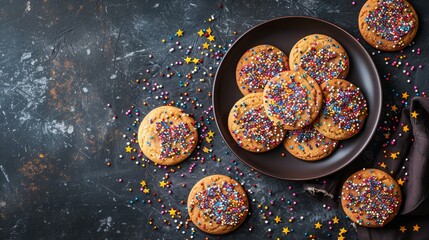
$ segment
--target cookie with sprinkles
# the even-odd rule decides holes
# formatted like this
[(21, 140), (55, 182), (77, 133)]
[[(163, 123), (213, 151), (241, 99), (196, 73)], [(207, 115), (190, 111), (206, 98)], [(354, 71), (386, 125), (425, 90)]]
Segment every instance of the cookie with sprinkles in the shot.
[(277, 125), (283, 126), (287, 130), (301, 129), (311, 124), (317, 117), (322, 106), (322, 92), (317, 82), (301, 69), (297, 71), (285, 71), (272, 78), (265, 87), (263, 95), (264, 99), (264, 106), (267, 116)]
[(276, 126), (268, 117), (265, 112), (263, 105), (263, 93), (252, 93), (245, 96), (234, 104), (230, 112), (228, 120), (228, 127), (231, 134), (234, 139), (238, 144), (238, 145), (246, 150), (253, 152), (266, 152), (276, 147), (282, 142), (286, 132), (282, 126)]
[(394, 218), (400, 209), (402, 202), (402, 195), (400, 187), (395, 179), (394, 179), (386, 172), (376, 169), (363, 169), (350, 176), (344, 183), (342, 188), (341, 199), (342, 208), (347, 215), (353, 222), (362, 226), (374, 228), (377, 227), (382, 227)]
[(286, 150), (294, 156), (299, 159), (309, 161), (313, 161), (320, 160), (330, 155), (334, 151), (338, 144), (338, 141), (329, 138), (320, 133), (311, 125), (307, 127), (302, 129), (288, 131), (284, 140), (283, 144)]
[(416, 11), (408, 1), (404, 0), (368, 0), (363, 6), (359, 14), (358, 24), (360, 32), (366, 42), (375, 48), (385, 51), (395, 51), (403, 49), (412, 42), (417, 32), (418, 26), (418, 17)]
[(349, 138), (357, 134), (363, 127), (368, 112), (367, 103), (360, 89), (346, 80), (340, 79), (334, 79), (327, 81), (320, 86), (322, 89), (324, 101), (320, 116), (314, 123), (315, 128), (321, 133), (327, 137), (337, 140), (341, 140)]
[(237, 84), (241, 92), (245, 95), (252, 93), (261, 92), (263, 91), (265, 85), (269, 80), (280, 72), (289, 70), (288, 59), (287, 55), (277, 48), (273, 46), (265, 44), (256, 46), (248, 50), (243, 54), (236, 67), (236, 78)]
[(249, 204), (247, 196), (242, 186), (230, 177), (222, 175), (212, 175), (202, 179), (194, 185), (188, 197), (187, 206), (190, 218), (195, 225), (202, 231), (212, 234), (226, 234), (238, 228), (243, 223), (247, 216), (249, 211)]
[(174, 165), (186, 159), (192, 152), (195, 148), (198, 142), (198, 135), (194, 119), (180, 109), (175, 107), (167, 106), (163, 106), (152, 110), (145, 117), (139, 126), (138, 135), (138, 140), (141, 150), (147, 158), (158, 164), (165, 165)]
[(344, 48), (332, 37), (321, 34), (312, 34), (301, 39), (292, 47), (289, 58), (289, 63), (292, 71), (293, 70), (303, 69), (305, 71), (320, 84), (328, 80), (335, 78), (339, 78), (343, 79), (346, 78), (349, 68), (349, 58)]

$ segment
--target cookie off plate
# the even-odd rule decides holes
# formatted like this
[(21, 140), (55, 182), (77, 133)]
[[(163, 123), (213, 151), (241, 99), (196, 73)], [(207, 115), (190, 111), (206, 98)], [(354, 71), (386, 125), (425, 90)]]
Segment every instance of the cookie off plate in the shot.
[[(339, 27), (329, 22), (317, 18), (298, 16), (291, 16), (273, 19), (253, 27), (236, 40), (224, 57), (216, 74), (212, 94), (215, 119), (220, 132), (225, 142), (237, 157), (251, 167), (258, 171), (270, 176), (282, 179), (295, 180), (304, 180), (320, 178), (335, 172), (344, 167), (358, 157), (370, 141), (376, 129), (380, 116), (382, 104), (382, 93), (380, 80), (375, 66), (368, 53), (354, 37)], [(252, 47), (263, 44), (269, 44), (277, 47), (284, 52), (288, 54), (295, 43), (302, 38), (311, 34), (324, 34), (335, 38), (346, 50), (350, 60), (350, 68), (346, 79), (360, 88), (368, 103), (368, 116), (362, 130), (355, 137), (339, 142), (344, 147), (336, 149), (330, 156), (322, 160), (313, 162), (303, 161), (289, 154), (282, 145), (270, 151), (262, 153), (255, 153), (244, 150), (235, 142), (228, 129), (228, 115), (235, 102), (243, 96), (238, 87), (235, 78), (237, 64), (243, 54)]]

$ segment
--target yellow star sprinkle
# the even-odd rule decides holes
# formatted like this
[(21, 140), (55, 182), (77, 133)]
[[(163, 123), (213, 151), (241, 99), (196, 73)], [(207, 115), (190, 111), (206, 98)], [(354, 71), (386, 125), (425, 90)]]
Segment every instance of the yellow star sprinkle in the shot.
[(347, 231), (344, 227), (340, 229), (340, 233), (339, 234), (341, 235), (347, 233)]
[(146, 188), (142, 191), (146, 194), (149, 194), (150, 193), (150, 189)]
[(190, 63), (192, 59), (188, 56), (184, 59), (186, 64), (189, 64)]
[(288, 227), (284, 227), (282, 232), (287, 235), (289, 235), (287, 234), (291, 232), (290, 231)]
[(398, 152), (394, 153), (391, 153), (390, 156), (392, 159), (396, 159), (399, 157), (397, 155), (401, 154)]
[(403, 181), (401, 177), (400, 179), (397, 180), (399, 181), (397, 181), (399, 185), (403, 186), (404, 182), (405, 183), (404, 179)]
[(413, 226), (413, 231), (414, 231), (418, 232), (420, 228), (421, 227), (417, 224)]
[(390, 138), (390, 134), (388, 133), (386, 133), (385, 135), (384, 133), (385, 139), (389, 139)]
[(200, 37), (201, 37), (205, 34), (204, 33), (202, 29), (201, 29), (197, 32)]
[(208, 137), (214, 137), (214, 133), (211, 129), (208, 133)]
[(338, 224), (339, 222), (339, 217), (338, 219), (336, 215), (332, 220), (334, 224)]
[(199, 63), (199, 59), (197, 58), (195, 58), (191, 61), (195, 64), (198, 64)]
[(383, 162), (380, 164), (380, 167), (385, 168), (388, 166)]
[(131, 153), (132, 149), (132, 147), (128, 145), (125, 149), (125, 150), (127, 153)]
[(409, 96), (407, 92), (403, 92), (405, 93), (402, 93), (402, 97), (403, 99), (407, 99)]
[(209, 153), (210, 151), (210, 149), (206, 147), (204, 147), (203, 150), (205, 153)]
[(173, 219), (176, 214), (176, 210), (172, 208), (169, 210), (170, 217), (171, 216)]
[(159, 183), (160, 187), (165, 188), (165, 187), (167, 184), (164, 180), (160, 182)]
[(281, 218), (278, 216), (276, 216), (274, 220), (277, 224), (280, 222), (281, 222)]
[(208, 137), (206, 137), (205, 140), (209, 143), (211, 143), (212, 139)]
[(403, 233), (407, 230), (405, 226), (400, 226), (399, 232), (400, 231)]
[(345, 239), (344, 236), (340, 235), (338, 238), (338, 240), (344, 240)]
[(391, 105), (391, 110), (395, 112), (399, 109), (396, 107), (398, 106), (394, 105), (392, 107)]
[(322, 226), (323, 225), (319, 222), (318, 221), (315, 225), (316, 230), (317, 229), (320, 229)]
[(179, 29), (176, 33), (178, 37), (182, 37), (184, 32), (182, 31), (184, 30)]
[(203, 45), (203, 49), (208, 49), (210, 45), (210, 44), (206, 42), (201, 45)]
[(143, 188), (147, 185), (145, 181), (143, 179), (140, 183), (142, 188)]
[(420, 114), (418, 113), (414, 110), (411, 114), (412, 118), (418, 118), (416, 117)]
[(404, 127), (403, 125), (403, 130), (404, 132), (408, 132), (410, 130), (408, 126), (409, 125), (405, 125)]
[(211, 28), (208, 28), (206, 31), (206, 33), (210, 35), (212, 32)]
[(215, 37), (212, 35), (211, 35), (208, 37), (206, 38), (211, 42), (215, 41)]

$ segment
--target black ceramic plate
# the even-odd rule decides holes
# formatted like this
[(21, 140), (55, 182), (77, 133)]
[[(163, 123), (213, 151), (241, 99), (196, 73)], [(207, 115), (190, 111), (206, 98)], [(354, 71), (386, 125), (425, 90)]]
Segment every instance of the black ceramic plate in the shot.
[[(315, 179), (332, 173), (342, 168), (354, 160), (363, 150), (370, 140), (375, 131), (380, 116), (382, 101), (382, 94), (380, 80), (375, 66), (365, 49), (356, 41), (354, 37), (334, 24), (319, 19), (308, 17), (282, 17), (265, 22), (252, 28), (240, 37), (227, 52), (219, 67), (215, 78), (213, 90), (213, 99), (214, 113), (217, 125), (225, 142), (236, 156), (251, 167), (263, 173), (280, 179), (299, 180)], [(236, 101), (243, 97), (237, 86), (235, 76), (236, 65), (244, 52), (254, 46), (262, 44), (269, 44), (277, 47), (288, 54), (295, 43), (304, 36), (318, 33), (334, 37), (346, 50), (350, 59), (350, 70), (346, 79), (359, 87), (366, 98), (369, 109), (369, 114), (362, 130), (355, 136), (347, 140), (341, 141), (342, 148), (337, 148), (332, 155), (320, 161), (310, 162), (299, 160), (288, 153), (282, 145), (271, 151), (264, 153), (251, 153), (238, 146), (228, 131), (228, 117), (230, 110)], [(283, 151), (285, 156), (280, 156)]]

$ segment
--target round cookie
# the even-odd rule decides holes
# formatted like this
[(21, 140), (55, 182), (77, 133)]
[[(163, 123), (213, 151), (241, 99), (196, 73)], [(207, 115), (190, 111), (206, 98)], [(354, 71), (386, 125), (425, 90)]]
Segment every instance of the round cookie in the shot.
[(322, 159), (330, 155), (338, 145), (338, 141), (326, 137), (317, 131), (312, 125), (302, 129), (288, 131), (284, 140), (283, 144), (287, 151), (297, 158), (308, 161), (314, 161)]
[(264, 99), (264, 106), (267, 116), (277, 125), (281, 125), (287, 130), (300, 129), (311, 124), (317, 117), (322, 106), (322, 93), (318, 84), (307, 74), (302, 70), (296, 71), (286, 71), (282, 72), (270, 80), (265, 87), (263, 95)]
[(289, 62), (291, 70), (303, 69), (319, 84), (334, 78), (339, 78), (343, 79), (346, 77), (349, 70), (349, 58), (344, 48), (333, 38), (322, 34), (313, 34), (305, 37), (300, 40), (292, 47), (289, 58)]
[(198, 135), (194, 119), (180, 109), (175, 107), (167, 106), (164, 106), (154, 109), (145, 116), (139, 127), (138, 134), (138, 140), (141, 149), (147, 158), (158, 164), (165, 165), (174, 165), (186, 159), (196, 147), (198, 140)]
[(273, 77), (282, 71), (289, 70), (288, 59), (287, 55), (277, 48), (270, 45), (258, 45), (246, 51), (238, 62), (236, 69), (236, 78), (237, 84), (241, 92), (245, 95), (258, 92), (262, 92), (266, 83)]
[(366, 118), (368, 110), (366, 101), (359, 88), (347, 81), (342, 79), (332, 79), (322, 84), (321, 86), (324, 98), (324, 103), (319, 118), (315, 121), (314, 126), (319, 132), (328, 137), (335, 140), (341, 140), (349, 138), (358, 133), (362, 128)]
[(395, 51), (403, 49), (411, 43), (417, 33), (418, 25), (418, 17), (416, 11), (408, 1), (404, 0), (368, 0), (363, 6), (359, 14), (358, 23), (360, 32), (366, 42), (375, 48), (385, 51)]
[(386, 172), (376, 169), (365, 169), (357, 172), (350, 176), (343, 184), (341, 196), (341, 202), (343, 210), (352, 221), (362, 226), (374, 228), (375, 227), (381, 227), (393, 219), (399, 211), (402, 201), (402, 197), (401, 190), (397, 182)]
[(263, 93), (252, 93), (245, 96), (234, 104), (234, 105), (230, 112), (228, 120), (228, 127), (232, 136), (239, 146), (246, 150), (253, 152), (265, 152), (274, 148), (282, 142), (286, 132), (281, 126), (275, 126), (273, 122), (268, 117), (265, 112), (263, 105)]
[(249, 204), (247, 196), (242, 186), (228, 176), (220, 175), (212, 175), (202, 179), (194, 185), (188, 197), (187, 207), (190, 218), (197, 227), (203, 231), (212, 234), (223, 234), (228, 233), (236, 229), (244, 222), (249, 210)]

